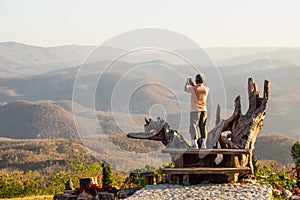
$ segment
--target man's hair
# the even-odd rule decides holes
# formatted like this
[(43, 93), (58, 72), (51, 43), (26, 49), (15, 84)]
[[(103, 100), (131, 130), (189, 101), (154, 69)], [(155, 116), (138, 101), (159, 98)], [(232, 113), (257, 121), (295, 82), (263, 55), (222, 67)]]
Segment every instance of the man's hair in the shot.
[(202, 74), (197, 74), (195, 80), (196, 82), (202, 84), (200, 83), (204, 83), (205, 79), (204, 75)]

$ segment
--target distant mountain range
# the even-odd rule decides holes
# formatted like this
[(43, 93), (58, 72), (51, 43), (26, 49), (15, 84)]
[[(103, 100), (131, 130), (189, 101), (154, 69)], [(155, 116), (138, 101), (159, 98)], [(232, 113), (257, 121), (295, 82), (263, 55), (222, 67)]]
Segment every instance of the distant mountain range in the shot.
[[(32, 144), (39, 139), (47, 139), (53, 143), (56, 138), (58, 144), (64, 139), (69, 139), (74, 140), (80, 138), (78, 137), (71, 112), (71, 102), (66, 101), (50, 102), (52, 101), (35, 103), (31, 102), (20, 101), (5, 105), (0, 107), (0, 138), (9, 138), (19, 140), (7, 140), (3, 141), (0, 139), (0, 149), (2, 149), (2, 154), (6, 155), (3, 148), (11, 143), (14, 143), (12, 147), (17, 155), (23, 154), (29, 150), (24, 148), (29, 146), (29, 139), (33, 139)], [(100, 125), (106, 134), (96, 138), (88, 139), (81, 138), (84, 145), (90, 149), (90, 153), (86, 154), (92, 156), (100, 160), (105, 159), (110, 161), (116, 169), (123, 170), (125, 167), (128, 171), (134, 162), (134, 166), (138, 166), (143, 167), (144, 161), (135, 156), (135, 152), (144, 153), (150, 153), (162, 149), (163, 145), (159, 142), (151, 141), (145, 141), (133, 140), (126, 137), (126, 133), (120, 131), (109, 113), (101, 112), (97, 112)], [(275, 160), (281, 163), (288, 163), (292, 162), (290, 151), (291, 146), (298, 140), (283, 134), (269, 134), (261, 133), (256, 141), (254, 154), (258, 159)], [(153, 164), (158, 165), (162, 163), (158, 157), (158, 153), (156, 153), (146, 159)], [(82, 122), (77, 128), (86, 128), (90, 126), (90, 120), (87, 116), (81, 118)], [(65, 163), (65, 157), (68, 156), (69, 150), (60, 150)], [(27, 139), (26, 146), (15, 148), (17, 143), (25, 143), (25, 141), (19, 139)], [(25, 163), (23, 167), (30, 165), (31, 161), (26, 159), (24, 155)], [(124, 159), (132, 160), (125, 164)], [(6, 164), (0, 162), (0, 168)], [(53, 165), (56, 162), (53, 156)], [(135, 116), (141, 120), (141, 116)], [(5, 141), (8, 141), (8, 143), (4, 145)], [(65, 144), (63, 148), (68, 148)], [(63, 140), (63, 144), (67, 142)], [(46, 141), (41, 143), (47, 143)]]
[[(74, 45), (54, 47), (43, 47), (27, 45), (21, 43), (11, 42), (2, 42), (0, 45), (0, 76), (18, 76), (22, 77), (25, 75), (32, 75), (37, 74), (80, 65), (83, 61), (95, 47), (93, 46), (78, 46)], [(98, 59), (105, 60), (115, 54), (122, 51), (112, 47), (103, 47), (97, 50)]]
[(293, 162), (291, 155), (291, 146), (297, 142), (296, 138), (290, 137), (284, 134), (273, 133), (271, 134), (260, 134), (257, 138), (257, 140), (255, 144), (254, 154), (257, 159), (262, 160), (275, 160), (281, 163), (289, 163)]
[[(13, 42), (0, 42), (0, 77), (15, 76), (23, 77), (27, 75), (33, 75), (81, 65), (82, 63), (86, 64), (110, 60), (127, 51), (128, 50), (105, 46), (80, 46), (74, 45), (51, 47), (42, 47)], [(179, 54), (188, 55), (189, 59), (197, 58), (197, 62), (199, 61), (199, 57), (209, 56), (212, 62), (207, 62), (204, 58), (202, 63), (195, 63), (198, 65), (203, 67), (212, 65), (213, 62), (217, 67), (224, 66), (228, 66), (249, 63), (259, 60), (277, 60), (289, 63), (292, 65), (300, 65), (300, 47), (212, 47), (201, 50), (189, 49), (170, 50)], [(133, 62), (141, 62), (152, 61), (158, 59), (165, 59), (174, 64), (178, 63), (180, 60), (172, 56), (165, 55), (160, 52), (150, 51), (145, 52), (138, 52), (129, 55), (124, 58), (124, 61)]]
[[(220, 103), (223, 111), (223, 115), (227, 115), (231, 114), (233, 107), (233, 100), (237, 95), (241, 95), (242, 99), (242, 104), (244, 111), (247, 109), (247, 99), (246, 86), (248, 77), (253, 77), (261, 90), (264, 78), (270, 80), (271, 84), (271, 95), (263, 130), (262, 131), (267, 133), (276, 132), (284, 133), (297, 138), (300, 138), (299, 132), (300, 128), (298, 120), (300, 105), (300, 90), (298, 86), (300, 78), (300, 66), (290, 66), (283, 62), (279, 62), (274, 60), (272, 66), (267, 65), (271, 62), (264, 60), (260, 60), (252, 63), (218, 68), (224, 84), (224, 88), (213, 80), (216, 78), (214, 69), (209, 67), (204, 69), (211, 90), (211, 94), (215, 94), (214, 99), (209, 99), (209, 110), (211, 118), (209, 123), (213, 124), (214, 115), (215, 111), (210, 108)], [(185, 120), (187, 124), (189, 119), (180, 119), (180, 115), (181, 106), (185, 106), (182, 112), (188, 113), (189, 96), (182, 89), (185, 79), (176, 77), (172, 78), (172, 74), (167, 71), (163, 73), (153, 70), (153, 74), (156, 74), (156, 79), (163, 79), (167, 80), (172, 90), (159, 85), (155, 85), (151, 84), (152, 74), (144, 74), (142, 79), (138, 76), (128, 75), (123, 79), (123, 84), (132, 87), (148, 82), (149, 84), (137, 89), (132, 95), (128, 103), (130, 113), (148, 115), (152, 105), (159, 104), (163, 106), (169, 115), (167, 120), (173, 125), (175, 129), (178, 129), (178, 121)], [(0, 101), (2, 104), (11, 103), (18, 100), (35, 101), (47, 100), (58, 101), (65, 100), (72, 101), (72, 94), (77, 67), (23, 78), (0, 78)], [(97, 110), (106, 111), (111, 110), (111, 99), (115, 87), (119, 88), (123, 85), (116, 86), (121, 76), (122, 78), (122, 72), (108, 72), (102, 75), (101, 81), (97, 87), (95, 95), (95, 106)], [(86, 93), (93, 93), (93, 88), (88, 85), (89, 80), (97, 80), (99, 75), (91, 71), (86, 71), (84, 78), (87, 85), (81, 85), (82, 99), (80, 103), (84, 106), (90, 107), (91, 103), (89, 98), (84, 98)], [(127, 103), (120, 98), (117, 106), (113, 107), (120, 113), (124, 109), (122, 103)], [(126, 62), (123, 67), (130, 67), (132, 63)], [(124, 89), (121, 96), (125, 97), (127, 90)], [(95, 66), (101, 66), (101, 63), (95, 63)], [(226, 98), (226, 105), (222, 102)], [(180, 105), (177, 98), (181, 99)]]
[[(121, 157), (131, 156), (135, 148), (139, 152), (162, 148), (156, 143), (133, 142), (124, 137), (125, 133), (119, 126), (115, 120), (115, 116), (124, 116), (120, 123), (129, 131), (143, 131), (143, 118), (153, 114), (165, 112), (167, 120), (171, 127), (179, 131), (188, 139), (188, 128), (180, 128), (180, 122), (188, 126), (188, 117), (189, 109), (189, 95), (183, 92), (183, 86), (187, 77), (194, 76), (196, 72), (191, 66), (185, 63), (179, 62), (173, 57), (163, 56), (159, 57), (156, 52), (140, 52), (107, 65), (111, 59), (127, 51), (111, 47), (100, 47), (93, 52), (94, 46), (66, 46), (45, 48), (10, 42), (0, 44), (0, 90), (0, 137), (35, 139), (67, 138), (72, 139), (85, 137), (77, 133), (78, 129), (83, 130), (87, 133), (97, 133), (99, 127), (95, 125), (93, 116), (95, 113), (98, 122), (108, 140), (102, 141), (86, 139), (97, 158), (108, 159), (113, 155), (112, 163), (119, 164), (125, 160)], [(210, 63), (199, 63), (201, 71), (205, 74), (210, 91), (208, 102), (210, 128), (214, 125), (215, 108), (217, 104), (221, 104), (222, 117), (225, 118), (232, 113), (234, 97), (241, 94), (244, 113), (248, 107), (247, 92), (247, 79), (252, 76), (261, 91), (263, 84), (263, 80), (268, 79), (271, 83), (271, 91), (270, 102), (261, 135), (257, 142), (257, 155), (263, 159), (275, 159), (281, 162), (291, 162), (290, 155), (283, 159), (283, 154), (272, 150), (285, 141), (284, 154), (288, 154), (288, 148), (296, 139), (300, 139), (300, 126), (298, 121), (300, 110), (300, 91), (299, 87), (300, 73), (300, 48), (268, 47), (216, 47), (199, 51), (191, 49), (175, 50), (189, 56), (191, 58), (199, 56), (209, 56), (218, 67), (211, 66)], [(72, 98), (75, 80), (81, 80), (82, 84), (77, 88), (81, 96), (81, 101), (73, 102), (78, 111), (75, 115), (79, 119), (76, 127), (73, 120), (72, 106)], [(86, 98), (90, 92), (95, 94), (94, 98)], [(161, 105), (164, 109), (158, 108), (152, 110), (154, 105)], [(127, 153), (118, 155), (120, 150), (126, 149)], [(155, 163), (155, 155), (151, 155), (149, 159)], [(285, 134), (280, 136), (269, 135), (271, 133)], [(268, 146), (269, 150), (264, 148), (266, 144), (274, 144)], [(122, 143), (118, 142), (118, 137), (122, 138)], [(95, 99), (95, 112), (92, 104)], [(130, 116), (123, 115), (129, 111)], [(82, 62), (90, 54), (90, 58)], [(112, 95), (119, 92), (117, 97)], [(93, 87), (93, 82), (98, 84)], [(139, 162), (137, 157), (134, 161)], [(134, 92), (129, 90), (135, 88)]]
[[(254, 62), (258, 60), (276, 60), (288, 63), (290, 63), (290, 65), (300, 65), (300, 56), (299, 58), (300, 48), (293, 47), (295, 48), (291, 48), (286, 47), (278, 48), (254, 48), (248, 48), (244, 47), (246, 48), (236, 48), (235, 51), (233, 49), (229, 48), (218, 49), (219, 48), (213, 49), (207, 49), (208, 53), (216, 63), (219, 66), (228, 66), (242, 64), (250, 63)], [(228, 56), (221, 59), (220, 55), (222, 55), (222, 51), (225, 55), (229, 55)], [(217, 54), (215, 53), (216, 49), (217, 50), (221, 53)], [(232, 54), (231, 55), (227, 52), (232, 52)]]
[[(31, 169), (49, 161), (41, 159), (39, 163), (31, 161), (26, 153), (35, 146), (36, 150), (40, 152), (42, 143), (54, 143), (66, 149), (61, 151), (61, 156), (52, 158), (51, 165), (59, 164), (60, 165), (65, 165), (66, 159), (70, 152), (65, 144), (67, 141), (62, 139), (70, 139), (73, 141), (79, 138), (76, 131), (71, 112), (71, 102), (67, 101), (61, 101), (57, 102), (51, 101), (44, 101), (36, 103), (24, 101), (19, 101), (0, 107), (0, 147), (4, 158), (11, 159), (7, 153), (9, 144), (13, 144), (9, 150), (20, 157), (17, 161), (13, 161), (15, 167), (23, 168), (29, 165)], [(135, 166), (143, 167), (145, 161), (135, 156), (135, 152), (144, 153), (150, 153), (162, 149), (163, 145), (159, 142), (151, 141), (144, 141), (128, 139), (125, 132), (120, 131), (114, 122), (112, 117), (109, 113), (101, 112), (97, 112), (99, 121), (106, 134), (104, 138), (102, 137), (91, 139), (87, 139), (81, 138), (85, 146), (89, 148), (90, 152), (86, 153), (87, 156), (92, 156), (100, 160), (104, 159), (108, 160), (113, 164), (114, 168), (122, 171), (125, 169), (130, 170), (130, 167)], [(254, 153), (257, 158), (261, 160), (275, 160), (281, 163), (288, 163), (292, 162), (290, 151), (291, 146), (298, 140), (283, 134), (267, 134), (261, 133), (257, 139)], [(157, 152), (146, 159), (154, 165), (158, 165), (162, 164)], [(89, 116), (81, 117), (82, 123), (76, 128), (90, 128)], [(17, 167), (15, 162), (20, 162), (21, 156), (24, 161), (22, 165), (19, 163)], [(0, 166), (5, 167), (5, 162), (3, 161)], [(19, 147), (21, 143), (27, 146)], [(28, 145), (34, 145), (30, 149)], [(82, 148), (78, 144), (76, 148)], [(124, 160), (128, 159), (125, 165)], [(37, 137), (40, 142), (36, 142)], [(143, 117), (135, 116), (140, 119)], [(1, 139), (2, 138), (12, 138), (10, 139)], [(44, 141), (40, 139), (49, 139)], [(31, 143), (28, 139), (32, 139)], [(43, 156), (41, 152), (39, 156)]]

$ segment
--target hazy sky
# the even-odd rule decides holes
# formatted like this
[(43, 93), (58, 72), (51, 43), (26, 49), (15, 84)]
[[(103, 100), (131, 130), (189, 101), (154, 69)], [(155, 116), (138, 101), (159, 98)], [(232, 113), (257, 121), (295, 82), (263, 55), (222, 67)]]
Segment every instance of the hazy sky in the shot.
[(160, 28), (172, 30), (188, 36), (204, 47), (219, 46), (300, 46), (300, 0), (208, 0), (204, 1), (198, 0), (118, 0), (109, 0), (105, 1), (97, 0), (8, 0), (0, 0), (0, 42), (15, 41), (35, 45), (52, 46), (72, 44), (83, 45), (98, 45), (115, 35), (128, 31), (141, 28)]

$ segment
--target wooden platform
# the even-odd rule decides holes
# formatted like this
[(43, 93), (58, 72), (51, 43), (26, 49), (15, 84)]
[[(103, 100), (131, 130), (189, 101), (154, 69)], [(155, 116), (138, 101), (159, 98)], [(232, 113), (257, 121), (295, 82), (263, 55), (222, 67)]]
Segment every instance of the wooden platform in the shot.
[(250, 150), (248, 149), (193, 149), (175, 148), (166, 148), (161, 151), (162, 153), (179, 154), (229, 154), (233, 155), (246, 154), (250, 154)]
[[(162, 170), (162, 173), (166, 175), (168, 183), (173, 183), (187, 185), (194, 184), (198, 184), (205, 180), (212, 182), (220, 181), (221, 182), (237, 182), (239, 174), (251, 174), (252, 172), (250, 166), (242, 167), (241, 163), (240, 163), (238, 158), (244, 157), (251, 156), (251, 150), (247, 149), (195, 149), (173, 148), (166, 148), (162, 150), (162, 153), (168, 153), (172, 155), (172, 158), (176, 168), (166, 168)], [(223, 155), (222, 159), (220, 163), (216, 164), (215, 160), (218, 154)]]
[(251, 173), (251, 169), (248, 167), (230, 168), (211, 168), (202, 167), (198, 168), (166, 168), (161, 171), (165, 174), (182, 174), (180, 175), (187, 174), (221, 174), (240, 173)]

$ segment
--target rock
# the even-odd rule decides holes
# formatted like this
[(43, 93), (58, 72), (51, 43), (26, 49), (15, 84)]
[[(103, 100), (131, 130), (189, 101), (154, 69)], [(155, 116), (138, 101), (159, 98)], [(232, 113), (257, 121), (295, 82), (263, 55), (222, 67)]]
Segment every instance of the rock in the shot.
[(101, 200), (114, 200), (115, 198), (115, 194), (113, 193), (103, 192), (99, 192), (98, 194), (97, 192), (96, 199)]
[(283, 190), (282, 193), (283, 196), (288, 199), (292, 196), (292, 192), (291, 192), (288, 190)]
[(291, 200), (300, 200), (300, 196), (296, 195), (293, 195), (291, 198)]
[(78, 200), (93, 200), (94, 198), (92, 195), (85, 192), (83, 192), (80, 194), (79, 195), (77, 199)]
[(127, 188), (118, 192), (117, 195), (117, 196), (119, 199), (123, 199), (128, 197), (132, 195), (139, 190), (143, 188), (141, 187), (134, 187), (130, 188)]

